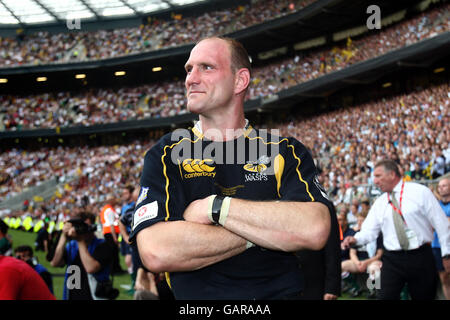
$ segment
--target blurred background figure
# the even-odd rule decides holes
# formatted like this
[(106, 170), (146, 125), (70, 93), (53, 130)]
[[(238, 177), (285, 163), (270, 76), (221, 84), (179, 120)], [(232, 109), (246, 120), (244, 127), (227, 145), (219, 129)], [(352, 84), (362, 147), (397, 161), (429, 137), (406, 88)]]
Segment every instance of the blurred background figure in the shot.
[(105, 204), (100, 211), (100, 219), (102, 226), (103, 235), (106, 241), (111, 247), (113, 250), (113, 257), (112, 274), (123, 274), (125, 271), (121, 268), (119, 260), (119, 240), (118, 238), (120, 234), (119, 223), (119, 216), (116, 211), (117, 199), (112, 195), (108, 195)]
[[(441, 247), (437, 233), (435, 230), (434, 234), (434, 238), (432, 244), (432, 248), (435, 259), (435, 261), (444, 295), (447, 300), (450, 300), (450, 273), (445, 270), (442, 262)], [(437, 190), (438, 192), (439, 202), (448, 219), (450, 219), (450, 177), (445, 177), (439, 181)]]
[(48, 287), (51, 293), (53, 294), (53, 281), (52, 276), (48, 270), (41, 264), (38, 261), (37, 257), (33, 257), (33, 251), (31, 247), (26, 245), (22, 245), (14, 249), (15, 257), (29, 264), (42, 278)]
[(21, 260), (12, 257), (0, 255), (0, 300), (56, 300), (44, 281), (34, 269), (27, 263)]
[(119, 294), (118, 290), (112, 287), (111, 274), (111, 267), (113, 255), (113, 248), (104, 239), (100, 239), (95, 236), (96, 225), (94, 224), (96, 218), (94, 214), (90, 213), (80, 213), (78, 217), (73, 218), (65, 223), (56, 249), (51, 264), (54, 267), (60, 267), (67, 266), (63, 288), (63, 300), (114, 300)]
[[(119, 222), (119, 226), (122, 237), (122, 243), (126, 253), (125, 258), (131, 278), (131, 287), (129, 293), (133, 294), (134, 292), (135, 284), (137, 273), (138, 258), (136, 257), (139, 254), (135, 246), (129, 244), (129, 236), (131, 232), (131, 228), (132, 224), (135, 204), (139, 196), (139, 188), (134, 188), (130, 196), (128, 205), (124, 205), (122, 209), (122, 213)], [(125, 188), (123, 192), (127, 195), (130, 189)], [(127, 263), (127, 257), (129, 257), (129, 261)]]
[(12, 242), (7, 232), (8, 232), (8, 226), (4, 221), (0, 219), (0, 254), (3, 255), (8, 256), (12, 254)]

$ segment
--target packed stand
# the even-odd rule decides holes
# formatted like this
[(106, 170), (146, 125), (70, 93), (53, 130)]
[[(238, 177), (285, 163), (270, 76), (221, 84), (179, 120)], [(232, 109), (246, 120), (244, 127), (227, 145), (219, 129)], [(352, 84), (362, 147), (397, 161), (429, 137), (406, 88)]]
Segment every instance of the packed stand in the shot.
[[(62, 92), (55, 94), (49, 93), (22, 97), (6, 95), (0, 97), (0, 130), (16, 130), (38, 128), (49, 128), (82, 125), (91, 125), (137, 119), (167, 117), (186, 113), (184, 98), (185, 91), (183, 81), (173, 81), (116, 90), (108, 89), (97, 89), (78, 93)], [(380, 32), (353, 41), (349, 38), (346, 43), (332, 48), (314, 50), (308, 54), (300, 55), (255, 69), (247, 99), (270, 96), (282, 90), (319, 77), (329, 72), (340, 70), (350, 65), (388, 52), (449, 30), (448, 10), (450, 3), (431, 10), (414, 18), (385, 29)]]
[(22, 35), (20, 42), (12, 38), (0, 38), (0, 66), (9, 66), (34, 65), (61, 62), (103, 59), (172, 47), (194, 42), (201, 38), (216, 34), (225, 34), (289, 14), (302, 9), (316, 0), (287, 0), (279, 1), (259, 0), (250, 5), (242, 5), (227, 9), (205, 13), (197, 17), (184, 17), (180, 14), (172, 14), (172, 19), (168, 21), (152, 18), (148, 23), (139, 27), (113, 30), (103, 30), (92, 32), (73, 32), (57, 34), (50, 34), (46, 32), (40, 32), (30, 35)]
[(360, 106), (341, 109), (309, 119), (295, 119), (281, 126), (282, 135), (294, 136), (307, 146), (318, 160), (323, 184), (327, 192), (333, 199), (336, 206), (345, 205), (349, 206), (353, 198), (360, 200), (368, 196), (373, 180), (372, 174), (375, 163), (384, 158), (395, 159), (403, 170), (406, 178), (410, 180), (425, 180), (436, 179), (450, 170), (450, 131), (448, 127), (450, 116), (448, 112), (450, 104), (450, 84), (443, 84), (438, 86), (422, 89), (410, 93), (369, 102)]
[(118, 185), (133, 184), (138, 184), (144, 154), (154, 142), (136, 141), (130, 144), (110, 147), (106, 146), (96, 147), (73, 147), (43, 148), (36, 152), (14, 149), (2, 153), (0, 157), (2, 181), (0, 188), (0, 201), (7, 199), (41, 182), (57, 177), (64, 187), (56, 192), (51, 202), (41, 206), (42, 202), (31, 199), (24, 205), (25, 211), (30, 206), (40, 212), (33, 212), (39, 215), (43, 213), (50, 215), (69, 212), (82, 204), (92, 204), (99, 203), (105, 200), (107, 195), (114, 194)]
[(184, 100), (184, 87), (182, 81), (145, 85), (133, 88), (107, 89), (93, 89), (79, 93), (70, 92), (48, 93), (21, 97), (4, 95), (0, 97), (0, 129), (7, 130), (16, 130), (36, 128), (48, 128), (100, 124), (147, 118), (168, 117), (185, 113)]

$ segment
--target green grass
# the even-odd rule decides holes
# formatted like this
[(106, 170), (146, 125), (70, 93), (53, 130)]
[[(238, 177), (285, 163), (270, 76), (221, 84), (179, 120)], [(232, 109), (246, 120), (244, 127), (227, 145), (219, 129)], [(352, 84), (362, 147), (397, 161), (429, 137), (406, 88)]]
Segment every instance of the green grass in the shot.
[[(53, 283), (54, 295), (60, 301), (62, 298), (65, 267), (59, 268), (52, 267), (45, 257), (45, 253), (41, 251), (34, 252), (34, 255), (38, 260), (53, 276)], [(34, 249), (34, 244), (37, 234), (32, 232), (28, 232), (19, 230), (9, 229), (8, 233), (11, 237), (13, 241), (13, 249), (21, 245), (29, 245)], [(131, 278), (129, 274), (123, 274), (114, 276), (114, 287), (120, 290), (120, 294), (116, 300), (132, 300), (134, 297), (126, 292), (128, 291), (119, 285), (126, 285), (131, 286)], [(122, 269), (126, 270), (127, 269), (122, 255), (119, 255)]]

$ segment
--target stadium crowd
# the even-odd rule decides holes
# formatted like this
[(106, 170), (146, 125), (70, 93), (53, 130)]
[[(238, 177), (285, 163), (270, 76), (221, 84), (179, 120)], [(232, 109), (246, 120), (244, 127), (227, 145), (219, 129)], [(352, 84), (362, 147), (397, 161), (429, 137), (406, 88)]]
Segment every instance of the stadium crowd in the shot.
[(259, 0), (247, 5), (242, 5), (227, 9), (208, 12), (199, 16), (185, 17), (180, 14), (172, 14), (172, 20), (164, 20), (153, 18), (139, 27), (110, 30), (101, 30), (93, 32), (74, 32), (51, 34), (43, 31), (34, 34), (18, 36), (19, 40), (11, 38), (0, 39), (0, 66), (10, 66), (33, 65), (73, 61), (103, 59), (172, 47), (194, 42), (198, 39), (215, 34), (224, 34), (232, 32), (295, 12), (314, 2), (316, 0), (285, 0), (281, 1)]
[[(185, 113), (183, 81), (178, 80), (118, 89), (94, 89), (77, 93), (69, 92), (49, 93), (25, 96), (5, 95), (0, 97), (0, 130), (16, 130), (38, 128), (49, 128), (82, 125), (90, 125), (148, 118), (168, 117)], [(337, 71), (355, 63), (381, 55), (385, 53), (450, 30), (450, 23), (447, 17), (450, 4), (446, 4), (423, 13), (413, 18), (353, 41), (349, 39), (341, 45), (319, 49), (255, 69), (247, 99), (269, 96), (300, 83), (317, 78), (329, 72)]]
[[(450, 131), (446, 125), (449, 121), (450, 88), (448, 83), (389, 98), (385, 98), (358, 106), (344, 109), (306, 119), (296, 118), (277, 126), (282, 135), (294, 136), (308, 147), (319, 162), (324, 186), (333, 198), (335, 205), (350, 204), (352, 194), (360, 199), (368, 195), (368, 189), (360, 186), (372, 184), (371, 172), (376, 161), (385, 157), (396, 158), (410, 179), (431, 179), (444, 174), (450, 164)], [(137, 184), (143, 154), (152, 145), (153, 141), (147, 142), (136, 141), (129, 145), (112, 147), (104, 146), (92, 148), (87, 147), (75, 148), (64, 147), (46, 148), (33, 152), (17, 149), (12, 149), (0, 155), (1, 171), (0, 199), (6, 199), (41, 181), (48, 180), (56, 176), (63, 177), (79, 177), (68, 184), (62, 194), (58, 194), (51, 203), (45, 203), (45, 211), (51, 215), (67, 212), (81, 203), (84, 196), (89, 196), (89, 204), (100, 203), (120, 185), (133, 182)], [(359, 186), (356, 190), (351, 186)]]

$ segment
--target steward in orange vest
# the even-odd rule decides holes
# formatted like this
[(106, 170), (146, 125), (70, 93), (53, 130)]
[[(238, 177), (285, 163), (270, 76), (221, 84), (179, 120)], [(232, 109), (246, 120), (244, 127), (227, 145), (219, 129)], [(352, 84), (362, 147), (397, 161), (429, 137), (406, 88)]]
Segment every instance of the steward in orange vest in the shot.
[(116, 200), (113, 196), (108, 196), (106, 203), (102, 208), (100, 212), (100, 218), (103, 230), (103, 234), (106, 242), (112, 246), (114, 251), (113, 255), (112, 268), (112, 274), (119, 274), (124, 272), (121, 267), (119, 261), (118, 238), (119, 233), (120, 235), (119, 222), (119, 217), (115, 210)]

